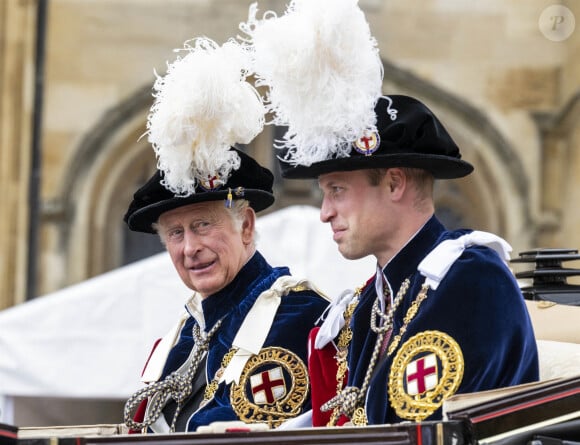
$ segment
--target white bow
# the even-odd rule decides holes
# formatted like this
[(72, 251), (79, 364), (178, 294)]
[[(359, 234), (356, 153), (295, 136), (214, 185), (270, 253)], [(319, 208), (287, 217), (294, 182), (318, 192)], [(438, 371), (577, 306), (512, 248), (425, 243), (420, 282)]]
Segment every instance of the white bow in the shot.
[(315, 341), (315, 349), (321, 349), (325, 346), (337, 336), (342, 328), (345, 324), (344, 313), (347, 307), (353, 299), (355, 294), (352, 290), (348, 289), (340, 293), (339, 297), (334, 300), (327, 309), (327, 315), (317, 334)]
[(443, 241), (428, 254), (419, 265), (418, 269), (421, 274), (426, 277), (425, 283), (435, 290), (443, 279), (453, 264), (461, 255), (466, 248), (476, 245), (486, 246), (492, 249), (506, 262), (510, 259), (509, 253), (512, 251), (512, 247), (503, 239), (491, 233), (480, 231), (474, 231), (455, 239), (451, 239)]
[(259, 354), (269, 333), (275, 316), (281, 301), (282, 296), (287, 295), (291, 289), (298, 285), (303, 285), (311, 289), (317, 289), (307, 280), (300, 280), (291, 276), (282, 276), (277, 279), (268, 290), (261, 293), (246, 316), (233, 341), (232, 346), (238, 349), (229, 363), (219, 381), (220, 382), (224, 381), (229, 384), (233, 381), (238, 382), (245, 365), (252, 355)]

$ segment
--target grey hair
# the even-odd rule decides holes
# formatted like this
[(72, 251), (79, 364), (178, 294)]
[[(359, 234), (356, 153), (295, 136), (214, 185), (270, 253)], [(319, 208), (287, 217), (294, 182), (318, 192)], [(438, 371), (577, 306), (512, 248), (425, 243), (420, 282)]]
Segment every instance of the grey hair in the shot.
[(227, 208), (231, 216), (237, 230), (241, 231), (244, 219), (244, 215), (245, 211), (249, 206), (249, 201), (244, 199), (240, 199), (232, 201), (232, 207)]
[[(246, 209), (251, 207), (249, 201), (245, 199), (238, 199), (233, 201), (232, 206), (233, 207), (227, 208), (232, 218), (235, 227), (238, 232), (241, 232), (244, 220), (244, 216)], [(256, 230), (255, 225), (253, 231), (252, 243), (252, 247), (255, 248), (258, 236)]]

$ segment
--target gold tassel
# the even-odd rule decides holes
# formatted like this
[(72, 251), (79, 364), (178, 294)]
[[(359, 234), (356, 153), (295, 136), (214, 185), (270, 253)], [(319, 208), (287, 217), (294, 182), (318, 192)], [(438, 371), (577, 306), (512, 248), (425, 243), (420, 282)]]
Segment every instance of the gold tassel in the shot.
[(226, 202), (226, 208), (231, 208), (232, 206), (233, 199), (232, 192), (231, 188), (228, 188), (228, 192)]

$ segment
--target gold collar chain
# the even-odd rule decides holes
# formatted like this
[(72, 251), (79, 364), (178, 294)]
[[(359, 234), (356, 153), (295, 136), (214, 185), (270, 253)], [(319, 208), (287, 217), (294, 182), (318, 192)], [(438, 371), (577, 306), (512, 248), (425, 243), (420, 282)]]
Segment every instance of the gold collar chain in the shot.
[(223, 356), (220, 368), (217, 370), (212, 380), (206, 387), (204, 393), (204, 398), (200, 404), (200, 408), (209, 402), (214, 396), (219, 386), (219, 381), (233, 357), (238, 350), (238, 348), (232, 348)]
[[(349, 325), (352, 314), (358, 303), (358, 299), (346, 308), (345, 315), (345, 325), (339, 335), (337, 360), (339, 364), (337, 372), (337, 395), (320, 407), (324, 412), (332, 408), (332, 414), (327, 426), (335, 426), (340, 414), (343, 413), (350, 417), (353, 424), (357, 426), (363, 426), (368, 424), (365, 408), (361, 404), (364, 400), (379, 354), (385, 334), (393, 322), (394, 312), (404, 297), (410, 285), (410, 281), (407, 277), (400, 287), (394, 302), (387, 315), (381, 314), (384, 321), (383, 326), (378, 326), (377, 315), (374, 307), (378, 308), (377, 299), (374, 303), (371, 318), (371, 329), (377, 333), (377, 337), (369, 365), (361, 388), (351, 387), (342, 388), (342, 380), (347, 368), (348, 347), (352, 338), (352, 331)], [(403, 325), (396, 336), (392, 340), (385, 356), (390, 357), (398, 346), (402, 337), (405, 333), (409, 324), (416, 315), (421, 304), (426, 299), (429, 286), (424, 283), (419, 293), (408, 309), (403, 321)], [(361, 290), (357, 289), (359, 295)]]
[[(362, 291), (362, 287), (360, 287), (355, 290), (353, 301), (349, 304), (345, 310), (344, 315), (345, 324), (341, 330), (338, 337), (337, 344), (338, 351), (335, 357), (338, 364), (336, 375), (336, 392), (338, 395), (341, 391), (343, 386), (343, 380), (348, 367), (347, 361), (348, 353), (348, 347), (352, 339), (352, 330), (350, 327), (350, 322), (353, 314), (359, 302), (360, 295)], [(339, 415), (339, 406), (335, 406), (333, 410), (327, 426), (335, 426)]]

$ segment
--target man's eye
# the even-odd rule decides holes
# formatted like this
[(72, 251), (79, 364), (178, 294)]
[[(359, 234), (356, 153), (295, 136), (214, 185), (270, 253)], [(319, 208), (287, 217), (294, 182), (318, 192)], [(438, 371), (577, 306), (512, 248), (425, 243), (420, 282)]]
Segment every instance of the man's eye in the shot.
[(169, 231), (168, 232), (167, 234), (168, 238), (174, 239), (182, 235), (183, 231), (182, 229), (173, 229)]
[(193, 226), (193, 230), (196, 232), (202, 232), (208, 229), (211, 225), (212, 224), (208, 221), (197, 221)]

